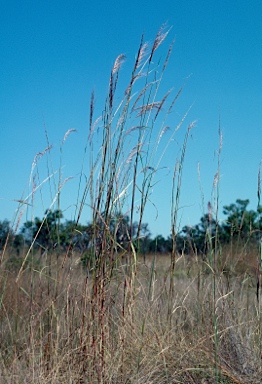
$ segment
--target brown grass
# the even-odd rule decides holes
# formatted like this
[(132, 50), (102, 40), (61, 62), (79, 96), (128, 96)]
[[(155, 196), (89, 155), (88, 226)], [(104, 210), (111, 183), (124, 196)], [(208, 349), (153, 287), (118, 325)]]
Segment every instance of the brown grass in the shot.
[[(171, 190), (171, 228), (173, 247), (171, 255), (139, 256), (135, 247), (139, 240), (146, 206), (151, 199), (152, 189), (167, 147), (186, 118), (187, 112), (177, 124), (172, 121), (171, 133), (163, 153), (158, 152), (158, 140), (162, 139), (167, 119), (181, 94), (182, 87), (166, 108), (170, 92), (165, 92), (159, 97), (159, 87), (168, 63), (173, 44), (169, 48), (162, 68), (153, 63), (161, 62), (153, 56), (168, 35), (163, 26), (156, 36), (151, 49), (142, 40), (127, 88), (121, 101), (115, 106), (119, 73), (124, 59), (123, 55), (119, 55), (111, 72), (103, 115), (94, 121), (94, 93), (91, 97), (88, 141), (84, 151), (90, 158), (89, 174), (86, 175), (84, 159), (75, 205), (75, 223), (79, 222), (86, 205), (91, 209), (92, 235), (88, 251), (93, 258), (88, 269), (81, 266), (81, 254), (77, 254), (72, 242), (67, 249), (47, 247), (42, 255), (37, 250), (37, 234), (26, 249), (20, 251), (20, 256), (15, 256), (7, 241), (0, 258), (0, 383), (13, 384), (58, 384), (62, 383), (99, 384), (141, 383), (148, 384), (195, 383), (252, 384), (261, 383), (262, 324), (261, 311), (261, 299), (257, 301), (254, 280), (254, 267), (258, 250), (242, 246), (220, 250), (217, 243), (212, 250), (212, 238), (209, 244), (209, 256), (204, 260), (197, 255), (183, 256), (176, 254), (175, 244), (177, 229), (177, 219), (182, 180), (182, 173), (187, 144), (194, 123), (189, 124), (176, 162)], [(66, 181), (62, 180), (63, 143), (71, 131), (67, 131), (60, 147), (60, 170), (56, 181), (51, 159), (47, 161), (48, 173), (41, 182), (38, 166), (43, 157), (48, 156), (51, 148), (47, 134), (48, 148), (34, 158), (30, 179), (32, 190), (28, 197), (19, 201), (18, 218), (21, 210), (33, 208), (27, 217), (33, 217), (35, 200), (38, 192), (42, 203), (42, 190), (47, 182), (51, 199), (49, 212), (56, 206), (60, 210), (61, 192)], [(128, 245), (125, 250), (117, 241), (115, 231), (110, 230), (111, 220), (125, 209), (129, 218), (130, 229), (127, 233)], [(133, 229), (137, 210), (139, 214), (136, 234)], [(214, 188), (218, 188), (220, 171), (217, 171)], [(156, 128), (156, 142), (150, 141)], [(96, 140), (100, 143), (96, 152), (93, 144)], [(132, 89), (140, 84), (141, 91)], [(102, 129), (97, 128), (101, 121)]]
[[(203, 263), (198, 264), (194, 258), (188, 261), (186, 257), (179, 259), (174, 285), (174, 300), (172, 304), (172, 317), (171, 328), (168, 320), (169, 256), (158, 255), (154, 261), (152, 256), (147, 256), (145, 265), (140, 258), (137, 273), (133, 287), (124, 288), (125, 276), (125, 265), (122, 261), (115, 269), (110, 285), (105, 284), (105, 298), (103, 319), (99, 310), (96, 315), (90, 316), (99, 303), (94, 301), (92, 294), (94, 283), (82, 268), (76, 255), (67, 261), (65, 267), (61, 270), (62, 256), (53, 255), (51, 263), (45, 264), (45, 260), (39, 261), (38, 269), (24, 271), (17, 285), (15, 272), (1, 269), (0, 289), (2, 293), (1, 308), (1, 376), (5, 383), (92, 383), (96, 382), (111, 383), (182, 383), (215, 383), (214, 358), (214, 321), (212, 317), (212, 274), (208, 273)], [(254, 287), (241, 275), (230, 278), (221, 274), (217, 280), (215, 308), (217, 317), (219, 383), (259, 383), (261, 374), (260, 361), (260, 322)], [(103, 366), (101, 366), (101, 354), (103, 350)], [(128, 301), (127, 296), (132, 294), (132, 299)], [(128, 306), (122, 307), (125, 299)]]

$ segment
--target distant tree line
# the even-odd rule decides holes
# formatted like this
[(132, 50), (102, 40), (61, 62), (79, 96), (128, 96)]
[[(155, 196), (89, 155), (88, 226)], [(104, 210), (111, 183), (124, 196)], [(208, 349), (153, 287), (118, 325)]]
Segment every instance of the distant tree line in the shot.
[[(34, 247), (39, 248), (43, 251), (57, 248), (62, 249), (70, 247), (81, 252), (85, 252), (95, 247), (99, 249), (102, 241), (110, 242), (116, 250), (129, 250), (131, 240), (137, 251), (143, 254), (150, 253), (166, 253), (171, 252), (173, 244), (171, 235), (166, 238), (161, 235), (152, 238), (148, 223), (134, 223), (130, 226), (130, 218), (118, 212), (105, 223), (102, 216), (93, 223), (84, 225), (71, 220), (62, 221), (63, 215), (61, 210), (45, 211), (45, 216), (41, 219), (37, 217), (32, 221), (26, 221), (16, 235), (13, 231), (8, 220), (0, 221), (0, 251), (9, 243), (18, 252), (22, 246), (30, 246), (34, 241)], [(175, 242), (177, 252), (188, 254), (206, 254), (209, 247), (213, 247), (216, 241), (222, 245), (236, 240), (246, 242), (259, 242), (262, 234), (262, 207), (258, 206), (257, 210), (247, 210), (249, 200), (237, 199), (235, 203), (223, 207), (225, 218), (224, 222), (217, 222), (216, 218), (210, 212), (201, 217), (200, 222), (193, 226), (184, 226), (180, 232), (175, 236)]]

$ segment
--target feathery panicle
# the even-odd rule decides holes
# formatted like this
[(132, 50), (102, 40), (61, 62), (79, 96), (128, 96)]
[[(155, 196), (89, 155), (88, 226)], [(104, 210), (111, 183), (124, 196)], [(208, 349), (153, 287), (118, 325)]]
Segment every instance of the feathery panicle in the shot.
[[(175, 132), (179, 130), (187, 116), (188, 116), (189, 110), (190, 112), (191, 106), (186, 113), (184, 115), (178, 124), (175, 129)], [(188, 127), (188, 133), (194, 126), (196, 121), (193, 121)]]
[(134, 68), (134, 72), (139, 68), (142, 63), (143, 60), (147, 54), (149, 46), (149, 44), (147, 42), (143, 44), (143, 35), (141, 41), (141, 43), (138, 52), (137, 57)]
[(76, 129), (73, 128), (68, 130), (67, 131), (64, 136), (62, 143), (63, 145), (64, 143), (68, 137), (72, 132), (76, 132)]
[(125, 59), (125, 55), (124, 54), (120, 54), (116, 59), (112, 70), (111, 72), (109, 86), (109, 107), (112, 112), (114, 97), (114, 96), (118, 80), (118, 72)]
[(130, 133), (139, 129), (142, 129), (146, 127), (144, 126), (136, 125), (138, 126), (134, 126), (129, 129), (125, 134), (126, 136), (130, 134)]
[(134, 111), (138, 102), (145, 93), (146, 92), (148, 88), (152, 86), (158, 82), (158, 80), (154, 81), (153, 81), (145, 85), (142, 90), (141, 90), (134, 103), (132, 107), (132, 111)]
[(89, 141), (92, 136), (94, 132), (95, 128), (100, 120), (102, 119), (102, 116), (99, 116), (95, 121), (92, 126), (90, 130), (88, 140), (89, 138)]
[(213, 223), (212, 222), (212, 206), (210, 202), (208, 202), (208, 216), (209, 224)]
[(213, 188), (216, 188), (217, 184), (219, 180), (219, 170), (217, 170), (215, 174), (213, 184)]
[(161, 139), (164, 135), (170, 128), (170, 126), (165, 126), (161, 131), (159, 136), (158, 143), (159, 145), (159, 143), (161, 140)]
[(141, 65), (143, 60), (146, 56), (148, 52), (149, 46), (148, 42), (144, 43), (140, 51), (139, 50), (139, 54), (137, 62), (137, 68)]
[(143, 68), (143, 66), (141, 69), (138, 74), (137, 72), (136, 74), (137, 69), (141, 66), (143, 60), (147, 53), (148, 47), (148, 43), (144, 43), (143, 45), (143, 36), (142, 36), (138, 52), (134, 67), (131, 78), (130, 82), (125, 92), (125, 95), (129, 95), (134, 84), (143, 74), (141, 72)]
[(165, 70), (169, 60), (170, 56), (172, 52), (175, 41), (176, 40), (173, 40), (169, 47), (169, 49), (163, 66), (163, 71)]
[(123, 115), (119, 115), (121, 116), (119, 117), (116, 125), (117, 129), (122, 126), (123, 126), (125, 122), (125, 117)]
[(166, 24), (163, 24), (161, 28), (159, 30), (157, 34), (154, 42), (153, 45), (149, 60), (149, 64), (152, 60), (152, 58), (155, 52), (159, 46), (160, 46), (167, 36), (170, 30), (170, 29), (166, 32), (163, 31), (166, 29)]
[(200, 162), (198, 162), (197, 165), (197, 169), (198, 179), (200, 180), (201, 171), (200, 166)]
[(195, 125), (197, 121), (198, 120), (195, 120), (191, 122), (188, 127), (188, 131), (191, 131)]
[(120, 54), (116, 59), (112, 70), (112, 75), (114, 75), (120, 68), (125, 60), (125, 58), (126, 58), (124, 54)]
[(137, 55), (134, 67), (133, 73), (135, 73), (140, 64), (140, 63), (142, 59), (142, 52), (143, 48), (144, 34), (142, 34), (140, 42), (140, 44)]
[(34, 168), (39, 160), (49, 151), (53, 148), (52, 147), (50, 144), (48, 147), (43, 150), (45, 151), (39, 152), (35, 155), (32, 165), (32, 168)]
[(183, 87), (181, 87), (177, 93), (175, 97), (170, 105), (169, 109), (168, 110), (168, 114), (170, 114), (172, 110), (174, 105), (179, 97), (183, 89)]
[(70, 176), (65, 179), (63, 181), (60, 186), (60, 191), (68, 181), (73, 179), (75, 177), (72, 176)]
[(261, 160), (259, 165), (258, 176), (258, 187), (257, 191), (258, 201), (258, 206), (260, 205), (261, 189), (261, 172), (262, 160)]
[(125, 92), (125, 95), (128, 95), (131, 91), (132, 87), (137, 80), (143, 76), (144, 75), (140, 72), (132, 76), (131, 80)]
[(31, 198), (32, 207), (34, 204), (33, 205), (35, 197), (36, 192), (39, 187), (39, 185), (38, 185), (36, 180), (37, 178), (35, 173), (32, 180), (32, 185)]
[(151, 111), (153, 109), (158, 109), (161, 103), (162, 102), (153, 102), (142, 106), (136, 107), (135, 110), (140, 110), (136, 116), (137, 117), (141, 116), (142, 115), (148, 111)]
[(137, 153), (138, 151), (139, 153), (141, 146), (142, 148), (142, 143), (137, 144), (134, 148), (133, 146), (132, 150), (130, 152), (130, 153), (126, 161), (127, 164), (131, 163), (132, 160)]
[(90, 107), (90, 113), (89, 128), (89, 129), (91, 133), (93, 119), (94, 109), (94, 92), (93, 90), (91, 94)]
[(114, 84), (114, 78), (113, 73), (111, 73), (109, 87), (109, 106), (111, 111), (113, 106), (114, 93), (116, 84)]
[(156, 114), (155, 119), (155, 121), (159, 113), (163, 106), (163, 105), (165, 102), (170, 93), (171, 93), (172, 89), (170, 89), (163, 98), (162, 101), (161, 101)]
[[(134, 68), (130, 82), (125, 92), (126, 95), (130, 94), (130, 92), (134, 84), (139, 78), (144, 76), (148, 77), (148, 74), (151, 72), (143, 73), (143, 70), (145, 66), (149, 59), (149, 56), (142, 64), (143, 59), (147, 56), (149, 44), (148, 43), (144, 43), (142, 46), (142, 42), (141, 42)], [(138, 73), (136, 73), (137, 69), (141, 66), (142, 66), (140, 69)]]
[(125, 57), (125, 55), (124, 54), (120, 54), (116, 59), (112, 70), (111, 72), (109, 86), (109, 107), (111, 111), (113, 107), (113, 104), (114, 96), (118, 80), (119, 70), (124, 61)]
[(52, 149), (52, 147), (50, 144), (48, 147), (43, 150), (45, 151), (39, 152), (35, 155), (31, 168), (31, 170), (29, 182), (30, 184), (32, 180), (32, 177), (34, 169), (36, 166), (39, 160), (48, 152)]
[(14, 234), (16, 234), (18, 230), (22, 217), (24, 213), (25, 209), (24, 209), (22, 210), (21, 210), (18, 216), (16, 224), (14, 231)]
[(219, 152), (223, 151), (222, 150), (223, 144), (223, 135), (221, 130), (219, 126)]
[[(183, 89), (185, 84), (179, 89), (179, 90), (176, 95), (171, 104), (168, 111), (168, 114), (171, 113), (172, 110), (174, 105), (179, 97)], [(185, 79), (188, 80), (190, 78), (191, 74)]]

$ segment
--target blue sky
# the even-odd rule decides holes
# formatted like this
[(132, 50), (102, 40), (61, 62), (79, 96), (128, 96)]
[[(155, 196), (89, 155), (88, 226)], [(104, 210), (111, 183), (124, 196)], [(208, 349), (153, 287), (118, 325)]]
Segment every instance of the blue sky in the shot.
[[(43, 1), (11, 1), (2, 3), (0, 17), (0, 46), (1, 52), (0, 69), (0, 162), (0, 219), (13, 220), (18, 204), (14, 201), (30, 193), (29, 179), (33, 160), (36, 154), (43, 151), (47, 145), (45, 130), (53, 148), (48, 156), (41, 158), (41, 171), (38, 182), (45, 179), (47, 165), (55, 171), (59, 166), (59, 147), (66, 131), (73, 128), (77, 130), (68, 137), (63, 149), (63, 178), (74, 176), (66, 184), (62, 192), (61, 203), (66, 218), (72, 218), (72, 207), (75, 203), (88, 128), (90, 93), (95, 89), (95, 118), (101, 114), (107, 91), (110, 71), (116, 57), (122, 52), (127, 58), (120, 73), (120, 87), (127, 85), (142, 33), (147, 41), (152, 42), (160, 26), (166, 22), (172, 28), (164, 45), (157, 54), (159, 58), (164, 57), (170, 43), (175, 37), (175, 44), (162, 85), (163, 94), (171, 87), (176, 91), (186, 83), (174, 113), (173, 127), (191, 105), (191, 110), (176, 139), (182, 145), (184, 134), (189, 123), (196, 120), (188, 145), (184, 167), (180, 206), (181, 223), (191, 225), (198, 223), (202, 214), (200, 189), (198, 179), (198, 163), (201, 171), (201, 183), (206, 205), (212, 198), (212, 186), (217, 167), (215, 154), (219, 145), (218, 131), (219, 119), (223, 136), (219, 198), (220, 215), (223, 220), (222, 206), (233, 202), (238, 198), (250, 198), (250, 208), (255, 208), (257, 201), (257, 179), (259, 164), (262, 157), (262, 6), (261, 0), (245, 1), (200, 1), (164, 0), (160, 2), (135, 1)], [(165, 169), (157, 173), (149, 204), (143, 221), (148, 222), (153, 234), (168, 235), (170, 230), (170, 211), (171, 177), (176, 159), (179, 155), (179, 145), (171, 145), (161, 164)], [(43, 186), (43, 196), (36, 194), (34, 208), (24, 212), (22, 222), (35, 215), (42, 216), (44, 209), (50, 205), (54, 195), (48, 196), (50, 187)], [(85, 213), (81, 220), (83, 224), (91, 219)]]

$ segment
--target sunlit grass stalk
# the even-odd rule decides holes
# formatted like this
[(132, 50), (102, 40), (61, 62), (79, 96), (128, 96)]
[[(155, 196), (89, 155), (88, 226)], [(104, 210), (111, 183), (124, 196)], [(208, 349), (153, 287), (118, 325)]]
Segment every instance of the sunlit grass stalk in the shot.
[[(176, 244), (177, 222), (177, 217), (179, 208), (181, 188), (182, 186), (182, 181), (183, 169), (185, 158), (188, 140), (192, 129), (195, 123), (193, 121), (188, 127), (185, 135), (181, 153), (180, 160), (177, 161), (176, 166), (174, 170), (172, 190), (171, 211), (171, 228), (172, 244), (172, 248), (170, 264), (170, 282), (169, 289), (168, 304), (167, 317), (170, 328), (172, 327), (172, 309), (174, 298), (174, 275), (176, 259)], [(177, 184), (175, 183), (177, 178)]]
[[(257, 264), (257, 297), (258, 307), (259, 329), (259, 338), (260, 342), (259, 349), (260, 354), (262, 357), (262, 323), (261, 296), (262, 282), (261, 284), (262, 272), (262, 238), (260, 238), (259, 243), (258, 259)], [(259, 213), (259, 228), (261, 228), (262, 218), (262, 212), (260, 202), (261, 204), (261, 175), (262, 161), (260, 161), (258, 172), (258, 179), (257, 196), (258, 198), (257, 209)]]
[[(220, 379), (219, 348), (218, 325), (218, 320), (216, 304), (217, 300), (216, 298), (217, 294), (217, 280), (219, 277), (219, 262), (218, 258), (220, 254), (219, 243), (219, 231), (218, 233), (219, 224), (218, 211), (219, 213), (220, 180), (221, 154), (223, 142), (222, 134), (220, 124), (220, 118), (218, 131), (219, 137), (219, 146), (217, 154), (217, 170), (214, 179), (213, 187), (215, 195), (214, 201), (215, 209), (215, 234), (212, 233), (212, 228), (209, 232), (210, 240), (209, 238), (211, 256), (212, 258), (213, 282), (213, 313), (214, 335), (215, 357), (214, 355), (216, 382), (218, 383)], [(209, 206), (210, 227), (212, 224), (213, 217), (212, 214), (212, 208), (213, 207)], [(214, 241), (212, 240), (214, 235)], [(220, 272), (223, 274), (223, 271)]]
[[(132, 109), (133, 111), (140, 110), (137, 116), (140, 116), (139, 127), (139, 131), (136, 148), (137, 148), (134, 165), (132, 198), (131, 207), (131, 226), (132, 228), (136, 187), (136, 182), (138, 174), (138, 169), (139, 161), (141, 164), (143, 179), (140, 191), (140, 212), (137, 232), (136, 236), (139, 238), (145, 207), (148, 201), (148, 197), (152, 184), (153, 176), (157, 170), (152, 167), (153, 159), (157, 148), (157, 144), (156, 142), (151, 151), (147, 150), (142, 154), (142, 147), (151, 143), (151, 140), (156, 120), (170, 92), (168, 92), (160, 102), (155, 102), (162, 79), (172, 51), (173, 44), (170, 45), (164, 64), (162, 67), (159, 78), (155, 77), (153, 81), (149, 83), (149, 75), (151, 71), (152, 61), (154, 55), (157, 48), (164, 40), (169, 32), (170, 31), (164, 32), (164, 26), (159, 31), (156, 37), (149, 57), (144, 63), (143, 68), (147, 65), (147, 69), (145, 77), (145, 83), (134, 104)], [(150, 117), (156, 107), (156, 112), (151, 126), (149, 126)], [(136, 106), (140, 98), (142, 101), (142, 106), (138, 107)], [(149, 143), (144, 143), (146, 139)]]

